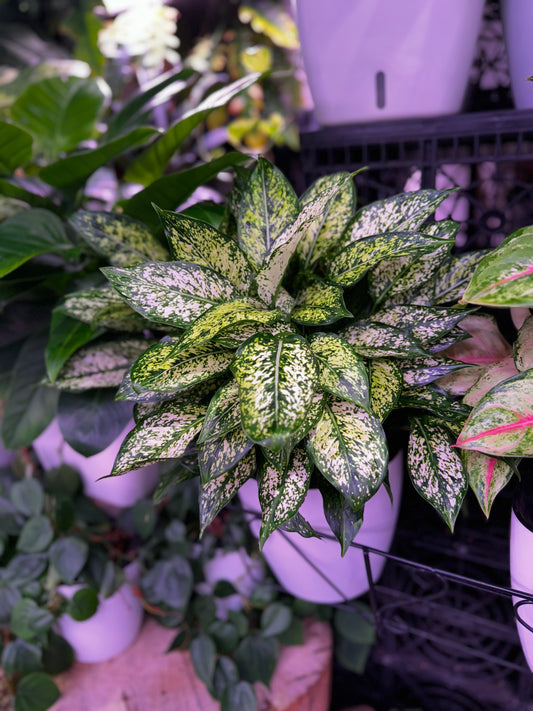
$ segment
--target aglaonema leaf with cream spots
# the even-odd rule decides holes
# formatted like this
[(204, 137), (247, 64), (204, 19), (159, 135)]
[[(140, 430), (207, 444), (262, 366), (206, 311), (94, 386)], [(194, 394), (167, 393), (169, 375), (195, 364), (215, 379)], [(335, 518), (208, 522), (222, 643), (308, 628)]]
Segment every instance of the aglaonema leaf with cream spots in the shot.
[(324, 282), (315, 282), (297, 295), (295, 306), (291, 312), (291, 319), (304, 326), (322, 326), (331, 324), (343, 318), (351, 316), (344, 303), (343, 290), (335, 285)]
[(403, 389), (403, 379), (401, 371), (393, 359), (381, 358), (377, 358), (370, 361), (368, 372), (369, 372), (370, 400), (371, 409), (382, 423), (388, 415), (395, 407), (399, 399)]
[(308, 435), (308, 451), (316, 466), (322, 474), (348, 501), (354, 510), (360, 509), (364, 504), (377, 490), (383, 481), (387, 471), (388, 453), (385, 434), (378, 419), (366, 410), (352, 403), (332, 399), (324, 408), (322, 417)]
[(474, 450), (460, 450), (461, 457), (468, 474), (468, 482), (477, 499), (480, 506), (487, 519), (497, 494), (505, 487), (512, 477), (515, 471), (513, 465), (507, 460), (481, 453)]
[(431, 417), (417, 417), (410, 420), (410, 436), (407, 455), (408, 471), (415, 490), (437, 510), (452, 531), (468, 487), (468, 476), (459, 453), (454, 447), (453, 438), (445, 427), (436, 419)]
[(245, 431), (253, 441), (275, 451), (287, 444), (305, 420), (307, 411), (311, 405), (318, 381), (318, 366), (311, 350), (302, 337), (290, 334), (271, 335), (260, 333), (244, 343), (238, 350), (232, 365), (232, 371), (238, 383), (242, 422)]
[(261, 472), (258, 491), (262, 514), (262, 523), (259, 538), (259, 546), (263, 546), (269, 535), (281, 525), (297, 514), (306, 496), (309, 486), (312, 471), (312, 467), (307, 453), (302, 448), (296, 448), (293, 452), (286, 468), (278, 468), (267, 462)]
[(359, 357), (349, 343), (336, 334), (329, 334), (324, 333), (313, 335), (309, 340), (311, 348), (319, 364), (319, 387), (340, 399), (347, 400), (364, 407), (369, 407), (369, 385), (368, 374), (363, 359)]
[(324, 513), (329, 526), (336, 539), (339, 541), (341, 548), (341, 556), (345, 555), (363, 523), (363, 509), (354, 510), (348, 500), (344, 498), (342, 494), (323, 477), (319, 481), (319, 487), (323, 499)]

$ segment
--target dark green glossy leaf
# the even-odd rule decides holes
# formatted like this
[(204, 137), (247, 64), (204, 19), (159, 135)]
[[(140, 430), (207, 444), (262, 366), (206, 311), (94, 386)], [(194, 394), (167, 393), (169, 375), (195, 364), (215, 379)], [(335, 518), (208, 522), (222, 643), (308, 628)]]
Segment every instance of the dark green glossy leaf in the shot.
[(264, 609), (261, 614), (260, 624), (262, 633), (265, 637), (273, 637), (281, 634), (288, 629), (292, 621), (292, 613), (290, 607), (280, 602), (273, 602)]
[(17, 543), (17, 550), (27, 553), (37, 553), (47, 549), (54, 537), (54, 533), (49, 519), (43, 515), (37, 515), (31, 517), (25, 524), (20, 533)]
[(228, 685), (221, 699), (221, 711), (257, 711), (258, 707), (254, 689), (252, 685), (244, 680), (237, 683)]
[(32, 672), (21, 679), (18, 685), (14, 701), (14, 711), (45, 711), (56, 702), (60, 695), (59, 689), (52, 679), (46, 674), (42, 672)]
[(28, 161), (32, 155), (32, 144), (33, 140), (30, 134), (19, 127), (12, 124), (0, 120), (0, 175), (10, 175), (15, 169)]
[(47, 374), (53, 384), (62, 367), (75, 352), (95, 337), (101, 332), (88, 324), (69, 317), (56, 309), (52, 315), (49, 338), (45, 352), (45, 358)]
[(85, 621), (94, 615), (98, 607), (98, 597), (95, 591), (90, 588), (83, 588), (75, 592), (75, 593), (69, 602), (67, 609), (67, 613), (76, 621)]
[(10, 562), (4, 567), (2, 577), (5, 582), (11, 582), (21, 587), (33, 581), (37, 580), (47, 567), (47, 558), (45, 553), (35, 554), (18, 554), (10, 560)]
[(87, 542), (80, 538), (73, 536), (65, 536), (57, 540), (51, 545), (49, 553), (50, 558), (50, 562), (54, 567), (60, 577), (66, 584), (73, 584), (87, 561), (89, 553), (89, 548)]
[(209, 690), (212, 686), (216, 662), (216, 646), (213, 640), (206, 634), (201, 634), (192, 640), (189, 649), (191, 660), (195, 671), (197, 675), (206, 685)]
[(242, 640), (234, 655), (234, 659), (239, 669), (242, 678), (246, 681), (253, 683), (257, 681), (262, 682), (264, 685), (269, 686), (276, 664), (278, 653), (278, 643), (273, 637), (264, 637), (258, 634), (250, 634)]
[(142, 577), (141, 586), (143, 593), (150, 604), (157, 605), (163, 604), (176, 611), (184, 611), (189, 601), (193, 584), (193, 572), (187, 559), (179, 555), (174, 555), (165, 559), (160, 560)]
[(31, 516), (40, 514), (42, 510), (44, 501), (44, 493), (41, 485), (36, 479), (29, 478), (15, 482), (10, 489), (10, 498), (17, 510), (27, 516)]
[(17, 672), (23, 675), (33, 672), (42, 670), (41, 653), (41, 649), (37, 646), (18, 638), (11, 641), (4, 647), (1, 658), (1, 666), (3, 671), (6, 676), (11, 676)]
[(50, 629), (54, 620), (54, 616), (48, 609), (40, 608), (35, 601), (28, 599), (21, 599), (14, 607), (11, 613), (11, 628), (13, 633), (17, 636), (27, 641), (31, 641), (37, 638), (44, 632)]

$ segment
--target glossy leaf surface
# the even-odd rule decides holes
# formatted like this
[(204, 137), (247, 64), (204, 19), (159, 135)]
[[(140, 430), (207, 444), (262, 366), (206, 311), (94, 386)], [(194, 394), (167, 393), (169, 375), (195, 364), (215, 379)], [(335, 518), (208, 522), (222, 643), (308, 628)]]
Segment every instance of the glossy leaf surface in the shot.
[(296, 303), (291, 313), (291, 319), (304, 326), (319, 326), (331, 324), (342, 318), (351, 316), (344, 303), (343, 290), (338, 286), (324, 282), (316, 282), (297, 295)]
[(228, 504), (235, 495), (241, 486), (251, 477), (255, 470), (255, 452), (252, 450), (232, 469), (218, 477), (202, 484), (200, 491), (199, 509), (201, 532), (203, 533), (207, 527), (224, 507)]
[(320, 369), (319, 376), (319, 387), (342, 400), (348, 400), (364, 407), (369, 407), (369, 381), (364, 361), (360, 358), (348, 342), (335, 334), (316, 334), (309, 339), (309, 344), (319, 364)]
[(402, 392), (403, 388), (403, 378), (401, 370), (399, 369), (394, 360), (376, 358), (371, 361), (369, 366), (370, 399), (371, 409), (381, 422), (382, 422), (395, 407)]
[(468, 482), (477, 499), (482, 510), (486, 517), (489, 517), (491, 508), (498, 493), (503, 489), (513, 476), (514, 470), (510, 463), (502, 459), (490, 456), (474, 450), (461, 450), (461, 457), (468, 474)]

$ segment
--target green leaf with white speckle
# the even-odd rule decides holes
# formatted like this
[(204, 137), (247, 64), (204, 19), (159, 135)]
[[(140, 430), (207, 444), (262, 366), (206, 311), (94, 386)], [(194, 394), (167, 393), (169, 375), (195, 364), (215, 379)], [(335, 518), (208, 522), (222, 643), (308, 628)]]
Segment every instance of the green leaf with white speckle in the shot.
[(399, 360), (398, 365), (401, 369), (405, 387), (412, 387), (425, 385), (456, 371), (470, 368), (469, 364), (462, 363), (442, 356), (430, 356), (409, 360)]
[(321, 220), (311, 224), (302, 237), (297, 248), (297, 256), (306, 269), (311, 267), (328, 256), (338, 243), (348, 222), (354, 213), (355, 205), (355, 188), (353, 180), (348, 180), (349, 174), (344, 172), (331, 174), (318, 178), (310, 187), (301, 198), (302, 207), (311, 202), (327, 188), (332, 185), (338, 185), (339, 179), (343, 181), (342, 187), (324, 209)]
[(393, 359), (371, 359), (369, 366), (370, 398), (371, 409), (382, 423), (387, 416), (395, 407), (401, 394), (403, 387), (403, 380), (402, 373)]
[(234, 354), (222, 347), (211, 344), (207, 344), (183, 351), (180, 347), (179, 341), (171, 340), (161, 342), (153, 345), (142, 354), (133, 365), (130, 372), (131, 381), (134, 388), (142, 390), (150, 390), (161, 393), (172, 393), (210, 379), (223, 372), (229, 367)]
[(260, 333), (243, 344), (236, 353), (232, 368), (233, 373), (239, 385), (242, 424), (251, 440), (275, 451), (286, 445), (305, 420), (307, 411), (311, 405), (318, 380), (318, 367), (312, 352), (303, 338), (290, 334), (281, 334), (277, 337), (269, 334)]
[(255, 451), (252, 450), (232, 469), (218, 477), (202, 484), (200, 489), (199, 506), (200, 525), (202, 535), (206, 528), (235, 495), (239, 489), (254, 473), (256, 465)]
[(368, 374), (364, 362), (357, 354), (347, 341), (335, 334), (324, 334), (314, 334), (309, 341), (310, 346), (319, 363), (319, 386), (324, 390), (343, 400), (348, 400), (364, 407), (369, 407), (369, 385)]
[(449, 332), (468, 315), (473, 312), (465, 310), (450, 308), (433, 308), (425, 306), (409, 305), (395, 305), (376, 312), (372, 316), (370, 321), (396, 326), (400, 324), (402, 329), (407, 331), (425, 348), (436, 342)]
[(346, 308), (343, 296), (343, 291), (339, 286), (320, 281), (316, 281), (296, 296), (296, 303), (291, 313), (291, 319), (304, 326), (319, 326), (331, 324), (341, 319), (352, 315)]
[(378, 419), (367, 411), (351, 403), (335, 400), (325, 405), (321, 419), (308, 435), (308, 451), (316, 466), (331, 484), (347, 499), (354, 510), (361, 508), (364, 504), (377, 490), (383, 481), (387, 471), (388, 453), (385, 435)]
[(308, 456), (304, 450), (297, 448), (293, 452), (286, 469), (280, 469), (268, 463), (263, 467), (259, 481), (259, 497), (262, 513), (262, 523), (259, 538), (259, 545), (261, 549), (269, 535), (281, 525), (292, 518), (298, 511), (307, 494), (311, 477), (312, 467)]
[(290, 533), (292, 532), (297, 533), (304, 538), (322, 538), (321, 534), (314, 530), (307, 520), (298, 512), (294, 516), (279, 526), (279, 529)]
[(467, 474), (458, 451), (453, 446), (454, 442), (447, 429), (440, 424), (439, 420), (428, 416), (410, 419), (410, 436), (407, 457), (408, 468), (411, 480), (416, 491), (437, 510), (452, 531), (468, 487)]
[(274, 335), (279, 335), (283, 333), (298, 333), (291, 328), (289, 324), (283, 322), (271, 324), (251, 323), (244, 323), (233, 328), (224, 329), (216, 338), (217, 343), (227, 348), (236, 349), (247, 340), (259, 332), (268, 333)]
[(277, 244), (282, 233), (297, 217), (299, 210), (299, 201), (291, 185), (279, 169), (263, 158), (259, 159), (243, 192), (238, 220), (238, 242), (240, 247), (257, 270), (261, 269)]
[(83, 239), (99, 254), (107, 258), (112, 265), (119, 267), (129, 267), (149, 261), (164, 261), (168, 259), (168, 252), (152, 234), (144, 224), (124, 214), (81, 210), (72, 215), (71, 221), (75, 228)]
[(359, 240), (369, 236), (386, 232), (401, 231), (418, 231), (441, 203), (453, 192), (449, 190), (434, 190), (430, 189), (403, 193), (366, 205), (357, 212), (346, 232), (345, 244)]
[(370, 236), (351, 243), (333, 258), (326, 271), (326, 276), (335, 283), (345, 287), (355, 284), (373, 267), (383, 260), (389, 260), (397, 257), (408, 256), (413, 260), (419, 256), (432, 252), (442, 246), (447, 240), (416, 232), (390, 232)]
[(350, 504), (337, 489), (330, 484), (323, 476), (319, 480), (319, 488), (323, 499), (324, 513), (329, 526), (332, 532), (341, 545), (341, 555), (344, 556), (361, 527), (363, 522), (363, 509), (354, 510)]
[(186, 326), (216, 304), (224, 303), (234, 298), (237, 293), (230, 281), (208, 268), (184, 262), (148, 262), (135, 267), (125, 268), (106, 267), (102, 270), (113, 286), (128, 304), (144, 317), (156, 322), (181, 327)]
[(403, 390), (397, 404), (399, 408), (407, 408), (424, 410), (433, 415), (442, 419), (445, 426), (457, 433), (461, 430), (470, 412), (471, 408), (454, 399), (450, 398), (443, 390), (433, 383), (421, 387), (407, 388)]
[(61, 369), (55, 381), (56, 387), (62, 390), (68, 390), (72, 392), (80, 392), (88, 389), (112, 387), (118, 387), (133, 361), (146, 349), (150, 342), (142, 339), (124, 338), (85, 346), (72, 355)]
[(252, 280), (253, 272), (244, 254), (235, 241), (204, 221), (192, 218), (182, 214), (155, 208), (161, 220), (170, 248), (173, 260), (190, 262), (207, 267), (227, 278), (240, 292), (246, 292)]
[(202, 426), (205, 413), (205, 407), (194, 403), (188, 404), (170, 402), (163, 403), (151, 414), (140, 420), (124, 439), (114, 464), (111, 475), (117, 475), (146, 466), (155, 462), (178, 458), (183, 455), (188, 445), (200, 430)]
[(498, 456), (533, 456), (533, 370), (528, 370), (498, 384), (483, 397), (471, 413), (457, 442), (457, 446), (466, 449), (472, 449)]
[(401, 358), (413, 358), (423, 355), (425, 352), (420, 343), (410, 332), (408, 328), (398, 327), (371, 320), (355, 321), (339, 333), (353, 348), (355, 352), (364, 357), (374, 358), (395, 356)]
[(438, 271), (433, 284), (429, 290), (430, 298), (431, 302), (436, 305), (448, 303), (453, 304), (460, 300), (463, 296), (464, 292), (470, 281), (476, 267), (481, 261), (487, 252), (487, 250), (467, 252), (459, 255), (453, 255), (444, 262)]
[(497, 495), (511, 479), (514, 473), (514, 469), (508, 461), (472, 450), (460, 450), (462, 460), (468, 474), (468, 480), (470, 487), (474, 493), (484, 514), (488, 519), (492, 505)]
[(57, 307), (57, 311), (94, 327), (101, 327), (119, 331), (138, 332), (154, 324), (141, 316), (122, 300), (119, 294), (110, 286), (99, 287), (70, 293), (66, 295), (62, 304)]
[(527, 370), (533, 368), (533, 316), (529, 316), (524, 322), (519, 330), (514, 344), (513, 353), (514, 360), (517, 370), (522, 372)]
[(187, 328), (180, 341), (180, 348), (184, 350), (193, 346), (197, 347), (203, 344), (216, 339), (219, 335), (245, 324), (272, 324), (279, 320), (280, 316), (279, 309), (268, 310), (260, 307), (254, 299), (243, 298), (216, 305), (200, 316)]

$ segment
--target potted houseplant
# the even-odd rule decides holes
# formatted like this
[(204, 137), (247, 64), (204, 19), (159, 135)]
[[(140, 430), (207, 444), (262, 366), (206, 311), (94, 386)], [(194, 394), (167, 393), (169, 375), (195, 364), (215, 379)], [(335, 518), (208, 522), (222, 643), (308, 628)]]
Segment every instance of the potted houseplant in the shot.
[(133, 595), (133, 588), (127, 580), (128, 568), (122, 569), (131, 558), (126, 546), (131, 538), (122, 533), (106, 515), (82, 495), (80, 478), (74, 470), (64, 467), (48, 471), (43, 482), (36, 471), (22, 480), (7, 473), (2, 476), (0, 504), (2, 512), (0, 527), (2, 550), (0, 561), (0, 606), (2, 634), (1, 666), (14, 697), (15, 708), (45, 709), (58, 698), (58, 690), (50, 676), (68, 668), (74, 659), (88, 662), (112, 658), (131, 644), (140, 630), (143, 614), (142, 603)]
[(331, 5), (314, 0), (297, 1), (297, 21), (304, 66), (313, 98), (316, 117), (321, 125), (331, 125), (455, 113), (461, 110), (482, 17), (484, 0), (477, 0), (467, 3), (455, 0), (445, 6), (437, 0), (407, 0), (401, 3), (377, 2), (373, 0), (335, 0)]
[[(157, 208), (168, 241), (172, 261), (102, 269), (113, 288), (137, 314), (167, 330), (167, 336), (148, 347), (127, 372), (117, 397), (135, 402), (135, 425), (122, 444), (111, 474), (120, 475), (159, 461), (185, 460), (176, 477), (200, 475), (200, 518), (203, 531), (250, 477), (257, 478), (262, 518), (259, 540), (261, 548), (272, 533), (281, 528), (315, 538), (317, 533), (299, 512), (310, 488), (320, 488), (328, 526), (345, 554), (362, 524), (364, 506), (387, 480), (387, 467), (396, 424), (402, 432), (411, 412), (408, 466), (414, 487), (440, 512), (452, 529), (467, 487), (466, 471), (452, 443), (468, 412), (431, 383), (440, 376), (466, 366), (441, 355), (441, 351), (466, 335), (456, 326), (469, 312), (454, 306), (478, 257), (450, 257), (457, 225), (451, 222), (429, 224), (428, 219), (450, 191), (423, 191), (408, 193), (355, 210), (353, 177), (343, 174), (323, 177), (299, 201), (284, 175), (265, 159), (259, 159), (252, 171), (243, 171), (228, 201), (226, 216), (220, 230), (205, 222)], [(86, 219), (86, 231), (95, 239), (102, 239)]]
[[(487, 516), (495, 496), (511, 478), (520, 460), (525, 457), (521, 479), (511, 514), (510, 556), (511, 586), (524, 593), (525, 597), (516, 596), (513, 602), (520, 604), (516, 615), (530, 627), (518, 622), (518, 630), (528, 663), (533, 669), (532, 594), (530, 555), (532, 536), (529, 505), (531, 501), (531, 472), (527, 464), (533, 455), (533, 415), (530, 396), (533, 379), (533, 318), (529, 310), (533, 303), (533, 270), (532, 227), (525, 227), (512, 234), (479, 264), (463, 297), (465, 302), (500, 309), (506, 308), (514, 325), (512, 347), (499, 333), (493, 317), (478, 316), (476, 323), (472, 323), (473, 338), (465, 343), (455, 346), (452, 356), (476, 365), (472, 378), (459, 384), (459, 394), (464, 393), (463, 400), (473, 408), (457, 440), (468, 469), (470, 482)], [(458, 388), (451, 375), (448, 386)]]

